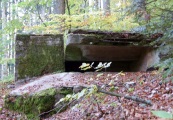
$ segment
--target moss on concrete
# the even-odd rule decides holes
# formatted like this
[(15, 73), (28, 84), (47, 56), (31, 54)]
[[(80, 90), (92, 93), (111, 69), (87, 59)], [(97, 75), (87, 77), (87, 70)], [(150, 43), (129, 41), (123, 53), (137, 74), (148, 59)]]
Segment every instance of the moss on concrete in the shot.
[(60, 89), (56, 92), (63, 95), (72, 94), (73, 93), (73, 89), (72, 88), (64, 87)]
[(29, 96), (30, 95), (18, 96), (11, 97), (13, 96), (7, 96), (5, 99), (5, 107), (11, 110), (17, 111), (26, 114), (27, 118), (30, 119), (35, 120), (40, 119), (39, 116), (41, 113), (49, 110), (52, 109), (55, 103), (55, 97), (54, 97), (56, 93), (56, 89), (52, 88), (53, 89), (48, 89), (36, 94)]
[[(68, 94), (72, 94), (73, 92), (74, 91), (70, 88), (61, 88), (58, 90), (54, 88), (50, 88), (37, 93), (31, 95), (25, 94), (21, 96), (16, 96), (10, 95), (6, 96), (5, 101), (5, 107), (11, 110), (19, 112), (26, 114), (27, 118), (33, 120), (38, 120), (40, 119), (39, 115), (44, 112), (46, 112), (54, 108), (55, 103), (57, 100), (55, 96), (58, 94), (60, 94), (64, 96)], [(59, 109), (61, 108), (56, 108)], [(59, 97), (58, 99), (60, 99)]]
[[(17, 72), (17, 80), (19, 80), (28, 77), (32, 77), (44, 75), (44, 74), (56, 72), (56, 71), (63, 72), (65, 68), (64, 67), (64, 55), (63, 38), (60, 36), (49, 36), (51, 38), (48, 38), (48, 36), (42, 36), (39, 39), (39, 36), (33, 36), (36, 38), (32, 39), (26, 35), (18, 35), (17, 40), (17, 47), (16, 52), (17, 56), (16, 60), (17, 62), (16, 66)], [(57, 45), (56, 41), (58, 37), (60, 39), (60, 43)], [(22, 54), (24, 55), (19, 55)]]
[(21, 62), (18, 68), (19, 79), (22, 78), (24, 78), (26, 76), (32, 77), (33, 76), (39, 76), (47, 73), (51, 73), (60, 70), (64, 70), (64, 66), (62, 62), (63, 61), (63, 57), (59, 57), (59, 53), (60, 55), (62, 51), (59, 51), (62, 49), (55, 46), (48, 46), (44, 45), (40, 46), (36, 46), (38, 47), (32, 46), (28, 49), (28, 52), (26, 56), (27, 57), (19, 58)]
[(65, 58), (68, 62), (68, 60), (72, 61), (78, 59), (76, 60), (81, 60), (82, 58), (82, 53), (81, 49), (76, 46), (70, 45), (66, 47), (66, 52), (65, 50), (66, 53), (65, 54), (66, 58)]

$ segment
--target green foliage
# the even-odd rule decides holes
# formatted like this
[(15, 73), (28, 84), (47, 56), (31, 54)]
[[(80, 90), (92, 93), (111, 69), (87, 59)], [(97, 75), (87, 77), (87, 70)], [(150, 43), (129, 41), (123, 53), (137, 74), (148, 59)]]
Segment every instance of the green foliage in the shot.
[[(93, 13), (89, 13), (85, 14), (73, 15), (70, 16), (65, 14), (66, 15), (55, 15), (53, 14), (49, 16), (50, 21), (44, 23), (47, 25), (46, 27), (41, 25), (37, 25), (26, 29), (29, 30), (34, 29), (38, 31), (42, 29), (42, 32), (45, 33), (55, 33), (59, 32), (55, 30), (62, 28), (60, 29), (63, 31), (70, 29), (87, 29), (98, 30), (102, 30), (107, 31), (105, 30), (112, 31), (128, 31), (135, 27), (139, 26), (138, 25), (137, 23), (133, 23), (131, 17), (127, 17), (126, 19), (122, 20), (121, 21), (119, 17), (118, 19), (118, 15), (117, 13), (113, 13), (109, 16), (103, 16), (101, 12), (97, 12)], [(59, 24), (60, 23), (62, 24)]]
[(132, 0), (131, 8), (130, 6), (127, 10), (127, 11), (131, 14), (135, 15), (135, 20), (140, 26), (135, 31), (143, 32), (145, 34), (150, 36), (151, 35), (155, 34), (155, 36), (151, 36), (156, 39), (155, 41), (151, 43), (151, 46), (157, 47), (160, 52), (161, 60), (160, 64), (157, 65), (163, 73), (163, 76), (164, 78), (172, 74), (173, 70), (173, 63), (172, 65), (173, 59), (173, 21), (172, 23), (173, 17), (173, 2), (170, 0), (164, 0), (166, 1), (160, 0), (153, 0), (155, 1), (149, 0)]
[(14, 82), (14, 75), (12, 74), (9, 75), (4, 77), (0, 82), (0, 84), (3, 83), (9, 83)]
[(6, 26), (3, 30), (3, 32), (8, 33), (14, 33), (14, 32), (17, 28), (18, 30), (22, 29), (23, 26), (22, 21), (21, 21), (18, 19), (12, 19), (14, 20), (9, 21)]
[[(119, 31), (128, 31), (132, 29), (133, 28), (138, 26), (138, 24), (133, 22), (133, 17), (135, 16), (126, 16), (123, 20), (122, 17), (124, 17), (124, 9), (129, 3), (130, 2), (122, 3), (117, 7), (116, 4), (112, 4), (111, 7), (111, 15), (107, 16), (104, 16), (102, 11), (99, 9), (93, 10), (91, 13), (90, 9), (92, 9), (92, 6), (88, 6), (88, 4), (84, 1), (79, 1), (75, 0), (73, 1), (68, 1), (68, 6), (70, 10), (70, 16), (67, 9), (66, 14), (62, 15), (55, 14), (47, 15), (45, 16), (47, 17), (43, 17), (44, 21), (42, 21), (42, 24), (38, 24), (33, 26), (25, 26), (25, 30), (29, 31), (33, 31), (37, 33), (57, 33), (62, 32), (69, 29), (87, 29), (98, 30)], [(30, 12), (39, 16), (36, 9), (38, 5), (43, 7), (48, 6), (49, 6), (52, 1), (53, 0), (43, 0), (35, 2), (36, 1), (32, 0), (30, 1), (24, 1), (19, 3), (18, 6), (22, 8), (27, 10), (27, 15), (26, 13), (23, 17), (28, 15), (29, 13)], [(111, 3), (118, 2), (118, 0), (112, 0)], [(46, 7), (45, 10), (47, 11)]]
[(89, 97), (93, 95), (94, 94), (96, 94), (98, 89), (96, 85), (91, 85), (93, 86), (83, 89), (82, 91), (75, 94), (68, 94), (63, 98), (62, 98), (54, 105), (56, 106), (63, 102), (69, 102), (69, 103), (74, 100), (78, 100), (83, 97), (86, 96), (84, 97)]
[(19, 2), (17, 6), (23, 9), (29, 10), (29, 12), (34, 12), (34, 10), (37, 10), (37, 5), (46, 6), (46, 5), (50, 6), (52, 2), (52, 0), (41, 0), (37, 1), (33, 0), (27, 0)]
[(173, 114), (169, 113), (165, 111), (151, 111), (155, 116), (166, 119), (173, 119)]

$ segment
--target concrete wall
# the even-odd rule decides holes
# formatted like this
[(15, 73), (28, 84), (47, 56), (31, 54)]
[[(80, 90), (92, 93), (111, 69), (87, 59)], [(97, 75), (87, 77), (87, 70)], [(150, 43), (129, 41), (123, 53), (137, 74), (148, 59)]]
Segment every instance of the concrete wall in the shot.
[(152, 67), (158, 63), (159, 63), (160, 59), (159, 55), (159, 51), (156, 49), (149, 47), (144, 51), (143, 50), (143, 54), (142, 52), (141, 55), (139, 59), (131, 65), (132, 71), (145, 71), (149, 68)]
[(64, 44), (63, 35), (17, 35), (16, 38), (16, 64), (15, 68), (16, 68), (15, 76), (15, 80), (19, 80), (26, 79), (34, 77), (39, 76), (50, 73), (56, 72), (60, 72), (64, 71)]
[[(120, 70), (129, 71), (146, 71), (150, 67), (159, 62), (159, 55), (157, 51), (153, 48), (135, 45), (123, 45), (119, 46), (111, 43), (102, 41), (102, 36), (86, 35), (70, 35), (67, 40), (65, 54), (64, 56), (64, 44), (63, 35), (16, 35), (16, 65), (15, 80), (21, 80), (39, 76), (50, 73), (57, 72), (61, 72), (65, 71), (65, 60), (70, 62), (76, 61), (77, 62), (88, 61), (92, 62), (93, 61), (100, 61), (104, 62), (111, 61), (113, 62), (110, 71), (122, 71)], [(72, 66), (77, 68), (80, 66)], [(65, 59), (64, 58), (65, 55)]]
[[(90, 35), (80, 34), (70, 34), (68, 37), (66, 45), (65, 60), (70, 62), (74, 61), (80, 62), (84, 61), (85, 62), (100, 61), (104, 62), (111, 61), (113, 62), (112, 65), (113, 66), (110, 71), (114, 71), (114, 69), (117, 73), (117, 70), (122, 71), (129, 71), (133, 72), (138, 71), (145, 71), (150, 67), (154, 66), (155, 64), (159, 62), (160, 58), (159, 57), (159, 52), (155, 49), (148, 46), (140, 45), (142, 44), (135, 44), (134, 46), (133, 41), (132, 44), (118, 44), (119, 42), (116, 42), (116, 45), (114, 41), (118, 40), (118, 38), (114, 38), (117, 40), (108, 41), (109, 39), (109, 35), (105, 40), (104, 36), (98, 35), (88, 34)], [(125, 41), (121, 40), (120, 42), (129, 43), (128, 39), (125, 39), (123, 40)], [(72, 66), (77, 68), (80, 66)], [(129, 39), (130, 40), (132, 41), (132, 39)], [(109, 42), (104, 42), (107, 41)]]

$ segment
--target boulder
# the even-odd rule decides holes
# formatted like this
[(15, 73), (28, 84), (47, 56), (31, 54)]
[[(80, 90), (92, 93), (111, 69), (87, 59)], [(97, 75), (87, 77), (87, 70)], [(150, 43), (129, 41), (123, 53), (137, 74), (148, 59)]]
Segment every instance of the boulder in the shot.
[[(77, 86), (83, 85), (81, 83), (76, 80), (77, 81), (73, 81), (73, 73), (60, 73), (58, 74), (48, 75), (38, 78), (34, 81), (18, 87), (10, 92), (5, 98), (5, 107), (11, 110), (20, 112), (25, 113), (28, 119), (32, 119), (36, 120), (41, 118), (40, 117), (39, 115), (50, 110), (54, 108), (55, 103), (59, 101), (60, 99), (64, 97), (68, 94), (72, 94), (78, 92), (83, 89)], [(63, 105), (64, 104), (60, 104), (54, 111), (51, 112), (55, 112), (60, 109)], [(68, 83), (68, 84), (65, 83), (69, 82)]]

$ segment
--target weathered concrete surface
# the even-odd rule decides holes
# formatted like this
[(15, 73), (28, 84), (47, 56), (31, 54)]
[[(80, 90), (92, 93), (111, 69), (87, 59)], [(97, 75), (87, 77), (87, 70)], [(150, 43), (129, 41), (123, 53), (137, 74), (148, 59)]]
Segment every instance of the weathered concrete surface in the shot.
[(158, 63), (159, 63), (160, 59), (158, 50), (157, 49), (149, 48), (145, 51), (143, 52), (145, 53), (141, 54), (141, 55), (137, 62), (134, 62), (131, 67), (132, 67), (133, 71), (146, 71), (148, 68), (153, 67)]
[(73, 32), (67, 36), (69, 37), (68, 38), (66, 43), (67, 45), (72, 44), (91, 45), (89, 44), (98, 45), (129, 45), (139, 44), (141, 41), (143, 44), (143, 46), (146, 42), (150, 42), (151, 40), (147, 38), (143, 35), (138, 33), (132, 33), (118, 32), (120, 33), (112, 32), (99, 32), (95, 31), (87, 33), (88, 32), (82, 32), (78, 31), (77, 32)]
[[(139, 44), (140, 40), (136, 39), (128, 38), (122, 39), (124, 38), (116, 38), (117, 36), (106, 35), (92, 34), (69, 34), (66, 43), (66, 49), (65, 60), (68, 61), (127, 61), (138, 60), (143, 52), (145, 52), (148, 48), (149, 47), (134, 45), (135, 43)], [(123, 37), (118, 34), (119, 36), (117, 37)]]
[(68, 45), (66, 49), (66, 61), (129, 61), (138, 60), (142, 54), (146, 51), (148, 47), (130, 46), (108, 46), (90, 45)]
[(64, 71), (64, 52), (63, 35), (17, 35), (16, 38), (16, 67), (15, 65), (16, 71), (15, 76), (15, 80), (19, 80), (23, 79), (30, 78), (37, 76), (40, 76), (44, 74), (49, 73), (60, 71)]
[[(12, 91), (11, 91), (10, 95), (17, 95), (30, 94), (34, 94), (47, 89), (50, 88), (54, 88), (62, 86), (67, 86), (72, 87), (70, 86), (80, 85), (79, 81), (74, 79), (73, 76), (75, 74), (79, 74), (77, 73), (56, 73), (58, 74), (47, 75), (36, 79), (32, 82), (30, 82), (30, 83), (19, 87)], [(68, 83), (70, 84), (65, 84)]]
[(158, 51), (152, 47), (146, 46), (145, 42), (149, 42), (149, 40), (144, 40), (144, 36), (140, 37), (140, 35), (135, 36), (135, 34), (125, 33), (100, 34), (96, 34), (92, 33), (94, 34), (69, 34), (66, 44), (66, 47), (65, 60), (70, 62), (75, 61), (90, 61), (88, 62), (97, 61), (102, 61), (108, 62), (106, 61), (119, 62), (127, 62), (126, 68), (123, 63), (123, 65), (116, 66), (120, 68), (115, 70), (125, 71), (127, 70), (128, 72), (131, 71), (135, 72), (138, 71), (146, 71), (148, 67), (152, 67), (160, 60)]

